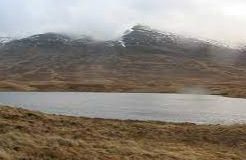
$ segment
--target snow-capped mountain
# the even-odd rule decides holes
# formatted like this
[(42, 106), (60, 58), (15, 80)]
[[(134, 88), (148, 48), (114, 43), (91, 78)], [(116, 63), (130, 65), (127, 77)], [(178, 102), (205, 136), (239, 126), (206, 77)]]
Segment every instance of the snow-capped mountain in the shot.
[(46, 47), (69, 46), (74, 46), (74, 45), (78, 47), (87, 44), (104, 44), (108, 46), (115, 47), (115, 46), (127, 48), (128, 47), (139, 47), (159, 50), (173, 52), (188, 53), (200, 52), (200, 54), (211, 48), (215, 49), (218, 48), (228, 50), (232, 50), (232, 49), (223, 45), (217, 44), (219, 43), (214, 43), (193, 38), (189, 38), (172, 33), (155, 30), (145, 26), (140, 25), (136, 25), (131, 28), (125, 32), (119, 40), (103, 41), (98, 41), (88, 36), (76, 37), (62, 34), (54, 33), (48, 33), (35, 35), (28, 37), (12, 41), (7, 37), (0, 39), (0, 42), (5, 43), (7, 48), (18, 47), (42, 47), (40, 46)]
[(14, 40), (12, 37), (1, 37), (0, 35), (0, 45), (11, 41)]
[[(236, 49), (208, 41), (201, 40), (171, 33), (159, 31), (145, 26), (138, 25), (131, 28), (124, 33), (120, 39), (107, 41), (100, 41), (87, 36), (72, 36), (56, 33), (48, 33), (35, 35), (24, 38), (8, 41), (4, 40), (0, 49), (0, 81), (8, 81), (22, 83), (11, 87), (21, 86), (25, 83), (25, 88), (31, 88), (35, 90), (53, 90), (105, 91), (148, 91), (165, 92), (178, 89), (177, 87), (184, 85), (197, 84), (210, 86), (216, 84), (215, 91), (223, 88), (223, 84), (232, 80), (238, 83), (230, 84), (234, 87), (242, 84), (246, 84), (246, 55), (244, 50)], [(236, 92), (246, 96), (243, 92)], [(228, 90), (223, 90), (224, 95)]]
[(121, 43), (125, 46), (138, 46), (144, 48), (148, 48), (157, 49), (165, 51), (174, 52), (194, 54), (197, 56), (204, 54), (206, 54), (208, 50), (210, 51), (209, 55), (210, 54), (212, 50), (220, 52), (227, 50), (227, 54), (229, 52), (233, 52), (236, 50), (215, 41), (208, 41), (192, 38), (179, 35), (172, 33), (159, 31), (145, 26), (144, 26), (139, 25), (132, 27), (130, 32), (126, 32), (121, 41)]
[[(145, 50), (152, 53), (156, 52), (161, 53), (167, 55), (188, 57), (191, 58), (213, 58), (217, 60), (219, 58), (221, 62), (234, 63), (236, 57), (243, 53), (238, 49), (234, 49), (217, 43), (213, 43), (210, 41), (206, 41), (175, 34), (174, 33), (164, 32), (140, 25), (136, 25), (131, 28), (125, 32), (119, 40), (104, 41), (100, 41), (96, 40), (91, 37), (87, 36), (71, 36), (63, 34), (55, 33), (48, 33), (35, 35), (28, 37), (20, 39), (13, 40), (7, 39), (2, 39), (3, 44), (0, 51), (5, 51), (14, 53), (21, 52), (27, 53), (30, 49), (37, 52), (58, 53), (63, 54), (66, 52), (92, 52), (95, 54), (103, 53), (105, 56), (105, 52), (117, 54), (123, 50), (125, 51), (130, 50), (135, 50), (136, 52)], [(221, 60), (220, 57), (224, 57)]]

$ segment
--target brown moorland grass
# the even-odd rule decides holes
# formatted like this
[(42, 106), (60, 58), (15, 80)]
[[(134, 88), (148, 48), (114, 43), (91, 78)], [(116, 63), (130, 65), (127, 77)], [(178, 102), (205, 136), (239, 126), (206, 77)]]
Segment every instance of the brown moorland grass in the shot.
[(0, 160), (68, 160), (66, 159), (79, 160), (145, 160), (151, 159), (158, 160), (246, 160), (246, 125), (199, 125), (188, 123), (171, 123), (147, 121), (142, 121), (95, 119), (79, 117), (60, 116), (41, 113), (17, 108), (2, 106), (0, 109)]
[(151, 92), (160, 93), (179, 93), (183, 90), (190, 87), (193, 88), (200, 88), (208, 91), (207, 94), (220, 95), (227, 97), (246, 98), (246, 85), (245, 81), (233, 82), (228, 83), (216, 82), (205, 84), (192, 82), (193, 86), (188, 84), (184, 85), (183, 82), (172, 82), (154, 83), (150, 82), (149, 84), (140, 83), (126, 82), (103, 84), (84, 83), (80, 82), (64, 82), (60, 81), (44, 82), (27, 82), (5, 81), (0, 81), (0, 91), (42, 91), (46, 92), (53, 91), (51, 92), (57, 91), (88, 92), (129, 92), (133, 93), (137, 92), (144, 93), (153, 93)]

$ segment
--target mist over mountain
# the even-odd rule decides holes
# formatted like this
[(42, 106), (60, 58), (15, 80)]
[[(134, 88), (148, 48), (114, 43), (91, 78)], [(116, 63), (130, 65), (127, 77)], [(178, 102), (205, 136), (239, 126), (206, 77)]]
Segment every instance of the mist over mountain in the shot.
[(246, 33), (246, 0), (61, 0), (0, 0), (0, 160), (9, 160), (18, 159), (23, 160), (64, 159), (106, 159), (146, 159), (167, 160), (201, 159), (205, 160), (230, 159), (246, 159)]
[(105, 1), (95, 0), (74, 0), (70, 1), (60, 0), (37, 0), (33, 1), (25, 0), (2, 0), (0, 3), (0, 36), (9, 37), (26, 37), (38, 33), (54, 32), (76, 34), (83, 34), (91, 36), (97, 39), (108, 40), (117, 38), (125, 30), (138, 23), (151, 26), (157, 29), (176, 33), (202, 39), (213, 39), (234, 46), (241, 44), (246, 43), (246, 14), (245, 9), (246, 5), (246, 1), (242, 0), (218, 0), (214, 1), (200, 0), (138, 0), (133, 1), (131, 0), (109, 0)]
[[(145, 26), (137, 25), (130, 28), (118, 39), (105, 41), (97, 40), (92, 37), (86, 36), (71, 36), (63, 34), (53, 33), (48, 33), (35, 35), (2, 43), (0, 50), (0, 86), (1, 90), (40, 90), (57, 91), (61, 90), (72, 91), (116, 91), (139, 92), (178, 92), (188, 86), (201, 86), (211, 91), (210, 93), (241, 97), (245, 97), (246, 67), (246, 53), (244, 49), (240, 48), (231, 48), (225, 45), (182, 36), (177, 34), (159, 31)], [(228, 86), (232, 87), (228, 91)]]
[(216, 58), (221, 56), (222, 60), (234, 60), (241, 54), (245, 53), (244, 47), (232, 48), (222, 43), (217, 42), (213, 41), (207, 41), (188, 37), (168, 32), (164, 32), (150, 28), (151, 27), (140, 25), (136, 25), (125, 31), (123, 35), (119, 38), (112, 40), (98, 40), (86, 35), (78, 36), (66, 34), (58, 33), (49, 33), (39, 34), (19, 39), (13, 39), (12, 41), (10, 37), (6, 37), (0, 38), (2, 46), (1, 50), (5, 51), (9, 51), (16, 52), (15, 49), (21, 50), (33, 48), (34, 49), (43, 49), (45, 48), (51, 50), (52, 48), (56, 50), (67, 48), (70, 49), (79, 48), (82, 46), (90, 45), (97, 46), (104, 45), (105, 47), (112, 48), (118, 47), (155, 50), (166, 52), (173, 54), (177, 54), (184, 55), (197, 58), (202, 56), (207, 57), (212, 57)]

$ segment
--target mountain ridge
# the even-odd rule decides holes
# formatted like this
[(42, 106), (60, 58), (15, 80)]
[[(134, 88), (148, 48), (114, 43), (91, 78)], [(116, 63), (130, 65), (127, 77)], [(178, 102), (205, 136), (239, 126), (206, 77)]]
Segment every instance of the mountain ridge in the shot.
[(246, 58), (244, 50), (236, 49), (207, 42), (167, 33), (157, 31), (148, 27), (140, 26), (134, 26), (120, 38), (122, 39), (103, 41), (98, 40), (86, 36), (74, 38), (67, 35), (52, 33), (40, 34), (21, 39), (15, 40), (5, 43), (0, 48), (0, 86), (0, 90), (10, 90), (59, 91), (108, 91), (131, 92), (178, 92), (188, 86), (201, 86), (210, 90), (212, 94), (221, 94), (231, 96), (246, 97)]
[[(126, 35), (130, 33), (135, 30), (142, 30), (155, 32), (164, 35), (169, 36), (175, 38), (181, 38), (196, 42), (199, 42), (208, 43), (208, 44), (217, 46), (230, 48), (234, 49), (238, 49), (241, 47), (231, 47), (228, 45), (227, 45), (224, 43), (214, 40), (203, 39), (192, 37), (185, 36), (181, 34), (176, 34), (172, 32), (167, 32), (151, 28), (151, 27), (138, 24), (132, 27), (129, 28), (131, 29), (128, 29), (122, 34), (120, 39), (121, 39)], [(17, 40), (20, 41), (18, 40), (28, 39), (40, 36), (51, 35), (55, 36), (56, 35), (61, 37), (68, 38), (72, 41), (75, 41), (81, 39), (88, 39), (98, 41), (118, 41), (117, 39), (105, 40), (97, 40), (90, 36), (86, 35), (75, 36), (74, 34), (63, 33), (55, 32), (47, 32), (45, 33), (35, 34), (25, 37), (20, 38), (4, 37), (0, 37), (0, 42), (2, 43), (6, 43)]]

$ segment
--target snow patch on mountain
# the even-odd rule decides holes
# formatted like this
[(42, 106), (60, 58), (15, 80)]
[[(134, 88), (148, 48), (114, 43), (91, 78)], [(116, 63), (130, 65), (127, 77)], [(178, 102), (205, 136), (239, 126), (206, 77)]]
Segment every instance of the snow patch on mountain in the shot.
[(120, 46), (126, 47), (125, 42), (122, 40), (124, 39), (117, 41), (122, 45)]
[(11, 41), (14, 40), (13, 38), (9, 37), (0, 37), (0, 43), (2, 43), (3, 44)]

